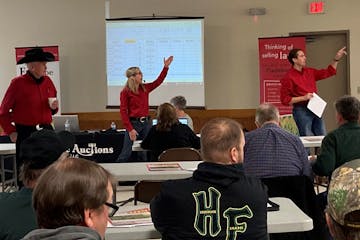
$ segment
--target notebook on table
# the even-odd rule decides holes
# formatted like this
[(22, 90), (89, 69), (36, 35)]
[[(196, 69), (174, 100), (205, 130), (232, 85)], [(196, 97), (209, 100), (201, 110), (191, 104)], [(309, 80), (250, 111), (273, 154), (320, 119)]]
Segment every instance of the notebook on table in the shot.
[(180, 167), (179, 163), (154, 163), (152, 164), (147, 164), (147, 167), (149, 171), (173, 171), (182, 170), (181, 165)]

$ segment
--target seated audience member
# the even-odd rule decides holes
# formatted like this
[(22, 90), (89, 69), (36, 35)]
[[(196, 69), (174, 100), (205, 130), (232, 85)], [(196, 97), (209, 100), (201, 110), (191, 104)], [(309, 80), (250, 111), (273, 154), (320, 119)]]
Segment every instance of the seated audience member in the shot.
[(176, 111), (178, 118), (183, 118), (187, 119), (188, 123), (188, 125), (193, 131), (193, 123), (192, 119), (185, 111), (186, 105), (186, 101), (185, 97), (181, 96), (174, 96), (170, 101), (171, 104), (175, 106), (176, 110)]
[(357, 159), (344, 164), (335, 170), (332, 175), (328, 195), (328, 206), (326, 210), (326, 220), (331, 234), (335, 240), (360, 240), (360, 159)]
[(267, 195), (266, 188), (258, 179), (245, 176), (242, 168), (244, 137), (240, 124), (233, 120), (224, 118), (215, 118), (206, 123), (201, 132), (201, 151), (204, 162), (199, 164), (197, 169), (191, 178), (167, 181), (163, 183), (159, 194), (153, 198), (150, 204), (152, 220), (156, 229), (162, 234), (162, 239), (177, 239), (181, 240), (192, 239), (252, 239), (263, 240), (268, 239), (267, 228)]
[(36, 215), (39, 228), (30, 232), (23, 238), (24, 240), (41, 239), (92, 239), (97, 240), (104, 239), (106, 229), (110, 213), (113, 209), (117, 210), (116, 206), (112, 204), (112, 197), (113, 193), (112, 184), (112, 178), (109, 172), (96, 163), (88, 160), (77, 158), (66, 158), (56, 162), (47, 168), (40, 177), (35, 187), (33, 195), (33, 205)]
[(15, 240), (22, 238), (25, 234), (37, 227), (35, 214), (32, 207), (32, 193), (39, 177), (45, 169), (59, 158), (64, 158), (68, 154), (66, 150), (73, 147), (74, 143), (74, 137), (70, 132), (63, 133), (61, 132), (57, 134), (51, 130), (41, 130), (33, 133), (30, 137), (23, 141), (21, 146), (19, 155), (23, 164), (20, 170), (20, 179), (24, 185), (19, 191), (8, 193), (0, 193), (0, 239)]
[(244, 149), (244, 168), (245, 174), (261, 178), (266, 178), (284, 176), (288, 176), (305, 175), (311, 177), (311, 167), (308, 158), (307, 152), (298, 136), (294, 135), (283, 129), (279, 126), (280, 118), (278, 109), (273, 104), (264, 103), (259, 106), (256, 111), (255, 122), (258, 128), (245, 134), (246, 143)]
[(157, 161), (160, 154), (165, 150), (170, 148), (191, 147), (196, 149), (200, 149), (200, 138), (186, 125), (180, 123), (178, 119), (176, 114), (175, 107), (169, 103), (163, 103), (158, 107), (157, 116), (157, 125), (152, 126), (148, 134), (142, 142), (141, 145), (142, 148), (151, 150), (152, 157), (152, 161)]
[(360, 103), (356, 97), (346, 95), (335, 101), (336, 116), (336, 120), (339, 127), (326, 135), (322, 142), (319, 155), (318, 154), (312, 168), (316, 175), (325, 176), (330, 176), (334, 169), (351, 160), (360, 158), (360, 127), (359, 123)]

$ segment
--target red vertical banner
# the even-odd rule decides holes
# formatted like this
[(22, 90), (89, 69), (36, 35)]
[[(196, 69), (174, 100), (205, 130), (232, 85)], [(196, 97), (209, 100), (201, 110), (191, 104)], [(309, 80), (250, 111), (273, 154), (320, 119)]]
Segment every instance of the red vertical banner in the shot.
[(260, 87), (260, 103), (266, 102), (271, 103), (278, 107), (281, 115), (288, 114), (292, 114), (292, 107), (282, 105), (280, 98), (280, 91), (281, 85), (280, 81), (286, 73), (290, 68), (291, 66), (287, 58), (288, 52), (294, 48), (299, 48), (305, 50), (305, 37), (277, 37), (273, 38), (258, 38), (259, 50), (259, 65)]

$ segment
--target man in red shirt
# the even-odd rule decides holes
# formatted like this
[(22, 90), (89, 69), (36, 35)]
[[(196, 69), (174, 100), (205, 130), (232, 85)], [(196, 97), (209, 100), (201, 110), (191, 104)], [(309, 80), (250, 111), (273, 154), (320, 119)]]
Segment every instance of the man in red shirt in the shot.
[(313, 93), (317, 93), (316, 81), (324, 79), (335, 75), (338, 62), (344, 55), (346, 55), (345, 47), (342, 47), (337, 53), (327, 69), (319, 69), (321, 70), (306, 67), (306, 57), (302, 49), (293, 49), (289, 52), (288, 57), (289, 62), (292, 64), (292, 68), (289, 70), (281, 81), (281, 102), (285, 105), (293, 105), (293, 116), (299, 130), (300, 136), (325, 135), (326, 133), (325, 126), (323, 120), (317, 116), (307, 108), (308, 101), (313, 97)]
[[(12, 142), (16, 142), (16, 149), (20, 149), (20, 143), (37, 130), (44, 129), (53, 129), (51, 125), (52, 119), (52, 115), (58, 111), (58, 100), (56, 100), (57, 91), (51, 79), (46, 74), (46, 66), (47, 62), (56, 60), (54, 56), (51, 52), (44, 52), (40, 47), (35, 47), (25, 52), (25, 56), (16, 63), (21, 64), (26, 63), (28, 70), (26, 74), (13, 78), (5, 94), (0, 107), (0, 124), (6, 134), (8, 134)], [(18, 169), (21, 165), (17, 150), (17, 163)]]

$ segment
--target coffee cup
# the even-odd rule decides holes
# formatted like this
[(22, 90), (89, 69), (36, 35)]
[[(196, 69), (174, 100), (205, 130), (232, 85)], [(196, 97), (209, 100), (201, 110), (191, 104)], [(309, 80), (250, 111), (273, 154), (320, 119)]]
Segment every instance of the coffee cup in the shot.
[(57, 98), (55, 97), (50, 97), (48, 98), (49, 106), (52, 106), (53, 102), (57, 100)]

